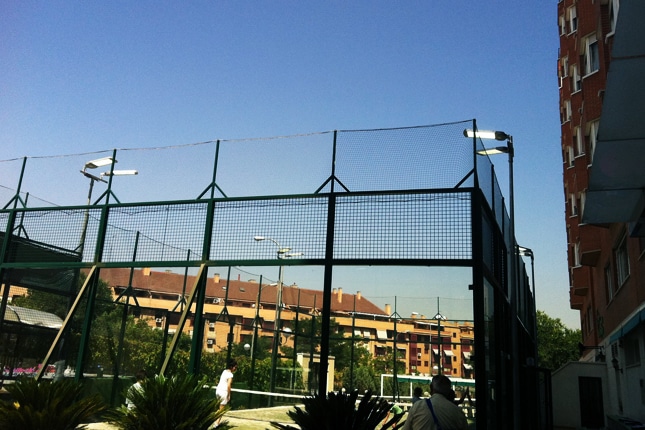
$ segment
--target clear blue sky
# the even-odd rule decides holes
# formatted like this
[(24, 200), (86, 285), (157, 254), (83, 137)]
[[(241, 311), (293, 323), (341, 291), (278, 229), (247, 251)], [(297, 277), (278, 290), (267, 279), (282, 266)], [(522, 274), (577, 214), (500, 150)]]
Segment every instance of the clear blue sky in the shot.
[[(556, 64), (558, 47), (556, 2), (525, 2), (494, 0), (484, 2), (392, 1), (86, 1), (0, 1), (0, 160), (29, 156), (71, 154), (119, 148), (144, 148), (186, 144), (210, 140), (276, 136), (342, 129), (381, 128), (442, 123), (476, 118), (481, 129), (501, 129), (515, 137), (516, 230), (519, 243), (535, 250), (538, 307), (572, 327), (579, 327), (578, 313), (569, 309)], [(507, 164), (504, 157), (495, 162), (502, 186), (506, 188)], [(0, 185), (13, 185), (0, 171)], [(38, 196), (57, 203), (62, 196)]]

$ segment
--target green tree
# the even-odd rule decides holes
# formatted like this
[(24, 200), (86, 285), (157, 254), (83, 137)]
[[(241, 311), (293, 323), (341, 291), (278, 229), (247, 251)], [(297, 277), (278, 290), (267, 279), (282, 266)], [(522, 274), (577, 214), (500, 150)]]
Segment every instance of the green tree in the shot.
[(579, 353), (578, 344), (581, 339), (581, 331), (568, 328), (564, 324), (559, 318), (552, 318), (542, 311), (537, 311), (537, 330), (538, 352), (538, 365), (544, 368), (555, 370), (570, 361), (577, 361), (579, 358)]

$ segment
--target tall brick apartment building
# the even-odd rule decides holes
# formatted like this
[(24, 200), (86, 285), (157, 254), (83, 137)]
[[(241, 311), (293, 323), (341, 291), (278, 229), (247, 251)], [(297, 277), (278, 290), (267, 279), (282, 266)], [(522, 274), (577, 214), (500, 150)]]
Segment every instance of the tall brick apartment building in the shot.
[(644, 222), (645, 154), (645, 84), (645, 33), (642, 29), (645, 16), (645, 2), (630, 0), (560, 0), (557, 7), (560, 42), (558, 65), (566, 229), (567, 233), (571, 308), (579, 310), (582, 332), (581, 361), (590, 364), (562, 370), (562, 375), (554, 374), (554, 417), (558, 416), (558, 398), (556, 381), (565, 374), (578, 378), (572, 389), (580, 393), (579, 409), (571, 410), (571, 401), (567, 406), (570, 416), (577, 410), (582, 420), (575, 423), (584, 427), (604, 426), (612, 415), (628, 416), (645, 422), (645, 329), (645, 227)]

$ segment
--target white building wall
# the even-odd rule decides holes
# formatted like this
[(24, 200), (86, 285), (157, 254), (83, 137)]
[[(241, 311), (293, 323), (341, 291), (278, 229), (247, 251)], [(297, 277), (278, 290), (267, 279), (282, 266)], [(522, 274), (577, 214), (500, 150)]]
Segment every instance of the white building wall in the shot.
[(602, 379), (603, 400), (605, 415), (609, 414), (611, 406), (608, 387), (607, 368), (607, 364), (601, 362), (597, 363), (593, 362), (570, 362), (552, 373), (553, 418), (554, 429), (577, 429), (581, 427), (580, 410), (580, 402), (578, 380), (579, 376), (590, 377), (597, 377)]

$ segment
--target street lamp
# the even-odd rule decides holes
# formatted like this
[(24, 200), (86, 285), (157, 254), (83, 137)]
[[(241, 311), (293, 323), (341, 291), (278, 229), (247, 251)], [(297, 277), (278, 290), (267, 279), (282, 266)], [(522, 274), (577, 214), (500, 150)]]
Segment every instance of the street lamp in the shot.
[[(515, 230), (514, 178), (513, 165), (514, 152), (513, 137), (502, 131), (494, 131), (465, 129), (463, 133), (465, 137), (473, 138), (488, 139), (499, 141), (506, 141), (506, 146), (500, 146), (476, 151), (478, 155), (491, 155), (504, 153), (508, 154), (509, 170), (509, 212), (510, 242), (509, 246), (511, 277), (510, 288), (511, 286), (510, 295), (512, 322), (511, 321), (513, 357), (518, 357), (518, 348), (517, 306), (519, 282), (518, 281), (518, 256), (516, 247)], [(517, 363), (513, 367), (513, 373), (512, 377), (514, 394), (519, 393), (519, 371)], [(519, 417), (514, 413), (515, 424), (517, 424)]]
[[(275, 392), (277, 356), (280, 343), (281, 310), (283, 305), (282, 293), (283, 287), (283, 266), (279, 265), (279, 278), (277, 286), (277, 290), (276, 307), (274, 327), (274, 334), (271, 365), (270, 384), (270, 392)], [(281, 246), (275, 239), (263, 236), (254, 236), (254, 241), (263, 241), (268, 240), (274, 243), (277, 247), (277, 258), (282, 259), (297, 256), (302, 256), (302, 253), (290, 253), (291, 248)]]
[(81, 236), (77, 250), (82, 257), (85, 244), (88, 224), (89, 220), (89, 206), (93, 203), (91, 202), (94, 183), (98, 181), (108, 183), (103, 177), (127, 175), (138, 175), (138, 170), (116, 170), (110, 169), (110, 171), (102, 173), (98, 176), (92, 174), (87, 171), (89, 169), (95, 169), (106, 166), (111, 166), (119, 161), (111, 157), (104, 157), (99, 159), (89, 161), (85, 163), (83, 168), (80, 172), (86, 177), (90, 179), (90, 183), (87, 200), (87, 207), (85, 213)]
[[(513, 161), (514, 157), (514, 152), (513, 137), (505, 132), (499, 131), (475, 130), (465, 129), (463, 133), (465, 137), (485, 139), (491, 139), (499, 141), (506, 141), (507, 145), (490, 148), (486, 148), (477, 151), (477, 155), (483, 155), (508, 154), (509, 170), (509, 215), (511, 242), (510, 246), (511, 254), (511, 271), (512, 287), (517, 289), (517, 265), (515, 251), (515, 226), (514, 181)], [(516, 297), (516, 291), (511, 291), (511, 297)]]

